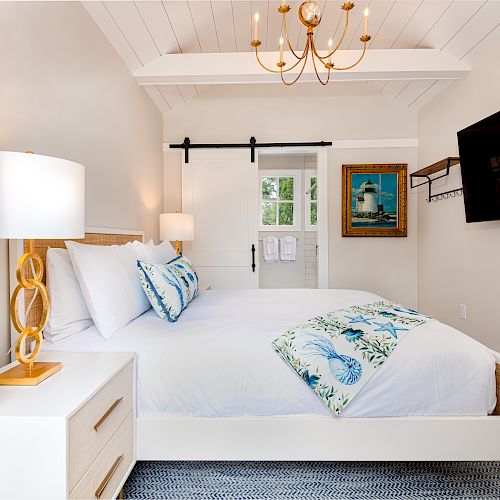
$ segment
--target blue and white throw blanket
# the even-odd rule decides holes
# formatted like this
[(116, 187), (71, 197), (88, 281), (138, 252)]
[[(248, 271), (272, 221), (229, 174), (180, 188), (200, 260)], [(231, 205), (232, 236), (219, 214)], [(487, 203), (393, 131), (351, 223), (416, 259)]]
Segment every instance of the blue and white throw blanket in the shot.
[(276, 351), (296, 372), (322, 400), (333, 413), (340, 414), (371, 377), (377, 368), (382, 365), (411, 329), (433, 319), (417, 312), (387, 301), (380, 301), (363, 305), (350, 307), (319, 316), (288, 330), (272, 343)]

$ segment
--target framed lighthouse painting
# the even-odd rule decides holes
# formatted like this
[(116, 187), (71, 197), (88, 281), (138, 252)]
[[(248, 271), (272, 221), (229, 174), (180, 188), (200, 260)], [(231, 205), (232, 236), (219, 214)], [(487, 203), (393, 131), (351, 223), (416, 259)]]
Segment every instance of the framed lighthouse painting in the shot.
[(407, 164), (363, 164), (361, 165), (343, 165), (342, 175), (343, 197), (342, 230), (342, 236), (375, 237), (403, 237), (407, 236)]

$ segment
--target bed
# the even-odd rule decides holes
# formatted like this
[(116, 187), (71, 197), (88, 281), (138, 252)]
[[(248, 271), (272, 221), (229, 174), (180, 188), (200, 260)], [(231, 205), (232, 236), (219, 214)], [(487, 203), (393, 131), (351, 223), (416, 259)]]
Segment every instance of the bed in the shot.
[(106, 340), (93, 327), (58, 342), (44, 344), (44, 350), (67, 351), (128, 351), (137, 354), (138, 460), (500, 460), (500, 417), (494, 416), (497, 394), (495, 375), (496, 354), (469, 337), (434, 320), (417, 327), (370, 380), (340, 417), (335, 417), (306, 385), (273, 351), (271, 341), (288, 328), (310, 317), (343, 307), (380, 300), (378, 296), (367, 292), (344, 290), (207, 290), (200, 293), (183, 313), (177, 324), (159, 319), (151, 309)]

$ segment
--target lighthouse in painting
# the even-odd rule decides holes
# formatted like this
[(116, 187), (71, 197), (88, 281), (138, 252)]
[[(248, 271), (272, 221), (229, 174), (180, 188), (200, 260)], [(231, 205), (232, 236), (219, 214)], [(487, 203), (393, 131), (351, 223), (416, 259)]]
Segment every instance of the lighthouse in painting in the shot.
[(380, 227), (385, 228), (396, 227), (398, 219), (397, 209), (398, 197), (398, 174), (392, 173), (377, 174), (353, 173), (351, 177), (351, 221), (352, 227)]
[(373, 184), (370, 179), (364, 183), (363, 190), (363, 195), (362, 212), (367, 213), (378, 213), (377, 196), (377, 192), (374, 184)]

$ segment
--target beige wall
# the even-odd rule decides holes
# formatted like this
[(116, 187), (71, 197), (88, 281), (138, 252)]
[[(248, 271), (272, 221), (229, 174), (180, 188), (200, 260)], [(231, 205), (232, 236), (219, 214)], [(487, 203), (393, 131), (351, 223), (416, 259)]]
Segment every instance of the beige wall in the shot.
[[(354, 97), (353, 96), (317, 98), (314, 103), (314, 113), (310, 113), (311, 101), (305, 98), (211, 98), (202, 98), (191, 101), (165, 119), (164, 134), (165, 142), (181, 142), (186, 135), (194, 142), (247, 142), (252, 135), (262, 142), (293, 141), (311, 141), (341, 139), (373, 139), (416, 138), (416, 117), (414, 113), (381, 96)], [(341, 238), (341, 163), (366, 162), (408, 162), (413, 169), (416, 162), (416, 148), (374, 149), (330, 150), (328, 155), (329, 181), (330, 286), (370, 290), (411, 306), (416, 306), (416, 198), (409, 195), (409, 238)], [(181, 153), (177, 150), (165, 152), (165, 210), (173, 210), (181, 208)]]
[(342, 203), (341, 190), (342, 164), (371, 163), (407, 163), (409, 171), (413, 170), (416, 163), (416, 148), (377, 148), (375, 149), (346, 149), (333, 151), (329, 159), (330, 213), (329, 239), (330, 237), (329, 282), (331, 288), (343, 288), (364, 289), (381, 295), (388, 299), (406, 304), (410, 307), (416, 307), (417, 301), (416, 275), (417, 271), (417, 224), (416, 195), (408, 190), (408, 237), (348, 238), (342, 237), (341, 217)]
[[(163, 207), (162, 117), (145, 92), (136, 83), (127, 68), (79, 2), (0, 2), (0, 45), (3, 49), (0, 67), (0, 149), (22, 151), (31, 150), (37, 153), (67, 158), (86, 165), (86, 223), (90, 226), (115, 227), (145, 230), (147, 236), (156, 237), (158, 214)], [(8, 299), (6, 284), (7, 265), (6, 242), (0, 240), (0, 355), (7, 350), (8, 327), (6, 306)]]
[[(500, 351), (500, 268), (499, 264), (500, 248), (500, 221), (466, 224), (462, 197), (431, 203), (426, 202), (426, 192), (420, 192), (418, 199), (418, 304), (420, 309), (456, 327), (489, 346)], [(457, 131), (500, 110), (500, 45), (477, 65), (466, 78), (451, 85), (448, 89), (420, 111), (418, 115), (418, 166), (422, 167), (448, 156), (458, 155)], [(461, 186), (460, 167), (456, 166), (448, 180), (436, 187), (440, 190), (446, 190)], [(467, 305), (467, 320), (459, 320), (459, 304)]]

